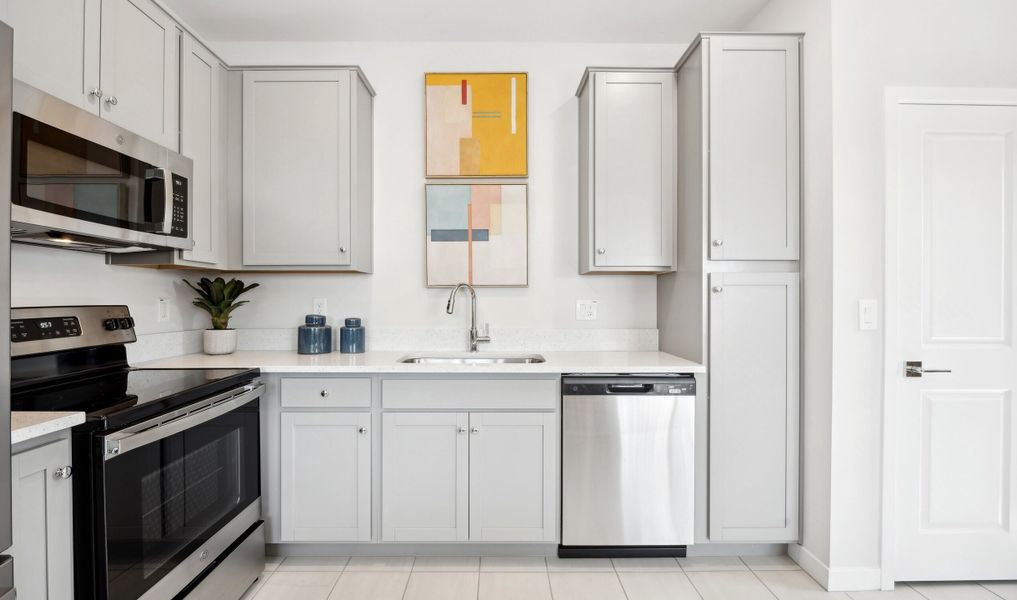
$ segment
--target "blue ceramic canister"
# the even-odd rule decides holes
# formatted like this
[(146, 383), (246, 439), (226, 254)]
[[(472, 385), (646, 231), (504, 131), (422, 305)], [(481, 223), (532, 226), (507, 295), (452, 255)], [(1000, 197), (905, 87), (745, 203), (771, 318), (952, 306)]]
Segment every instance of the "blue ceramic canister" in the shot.
[(344, 326), (340, 328), (340, 353), (361, 353), (365, 352), (365, 330), (361, 323), (361, 318), (346, 318)]
[(298, 328), (298, 354), (322, 354), (332, 352), (332, 328), (326, 324), (326, 317), (322, 315), (311, 314), (305, 316), (305, 324)]

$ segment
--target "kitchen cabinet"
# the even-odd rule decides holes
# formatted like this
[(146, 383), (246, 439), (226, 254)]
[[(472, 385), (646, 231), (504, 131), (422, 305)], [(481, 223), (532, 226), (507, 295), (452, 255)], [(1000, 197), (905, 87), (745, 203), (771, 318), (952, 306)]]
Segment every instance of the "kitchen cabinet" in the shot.
[(708, 257), (714, 260), (795, 260), (799, 259), (800, 169), (800, 61), (801, 35), (705, 34), (696, 40), (677, 67), (680, 87), (682, 78), (691, 80), (684, 87), (699, 98), (688, 98), (699, 106), (698, 122), (682, 130), (690, 138), (680, 151), (701, 154), (696, 159), (679, 157), (680, 179), (696, 182), (708, 208)]
[(666, 272), (674, 269), (675, 251), (676, 128), (675, 77), (671, 69), (616, 70), (588, 68), (578, 90), (580, 122), (580, 194), (580, 272)]
[(288, 70), (252, 70), (243, 72), (243, 267), (271, 270), (278, 267), (370, 272), (372, 267), (372, 112), (373, 92), (357, 68)]
[(556, 539), (555, 518), (555, 418), (553, 413), (394, 413), (383, 414), (382, 539), (386, 541), (483, 541), (487, 542), (552, 541)]
[(100, 108), (101, 116), (120, 126), (174, 150), (179, 148), (178, 110), (179, 46), (179, 31), (174, 21), (151, 0), (102, 0), (101, 12), (100, 63), (100, 88), (103, 96)]
[(0, 7), (5, 21), (15, 29), (14, 77), (65, 101), (96, 113), (116, 124), (174, 150), (179, 148), (178, 118), (179, 30), (175, 22), (151, 0), (4, 0)]
[(0, 4), (0, 19), (13, 27), (16, 33), (14, 43), (14, 77), (64, 101), (95, 113), (99, 110), (101, 98), (91, 92), (100, 88), (99, 57), (100, 13), (101, 0), (3, 0)]
[(709, 533), (712, 541), (794, 541), (798, 538), (799, 390), (799, 282), (797, 273), (715, 273), (710, 276), (709, 323), (709, 454), (710, 458)]
[(282, 542), (318, 542), (369, 541), (371, 537), (371, 437), (369, 412), (283, 412), (281, 416), (281, 522)]
[(12, 525), (13, 543), (10, 553), (15, 559), (15, 585), (19, 597), (43, 600), (71, 599), (74, 595), (73, 584), (71, 450), (69, 439), (63, 438), (44, 445), (22, 451), (15, 450), (11, 460), (12, 476)]

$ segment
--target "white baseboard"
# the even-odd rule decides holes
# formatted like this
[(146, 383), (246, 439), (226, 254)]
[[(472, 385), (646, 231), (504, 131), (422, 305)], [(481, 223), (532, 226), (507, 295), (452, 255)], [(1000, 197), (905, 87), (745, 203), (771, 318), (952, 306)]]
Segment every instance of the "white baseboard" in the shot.
[(878, 567), (866, 568), (831, 568), (806, 548), (798, 544), (790, 544), (788, 548), (788, 554), (799, 566), (828, 591), (834, 592), (880, 590), (881, 586), (881, 572)]

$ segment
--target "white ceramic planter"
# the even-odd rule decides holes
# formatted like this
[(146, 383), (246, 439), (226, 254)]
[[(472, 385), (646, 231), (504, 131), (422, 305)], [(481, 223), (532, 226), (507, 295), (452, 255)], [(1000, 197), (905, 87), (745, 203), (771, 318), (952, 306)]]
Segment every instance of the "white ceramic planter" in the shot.
[(237, 342), (237, 333), (235, 329), (224, 329), (220, 330), (212, 329), (207, 329), (203, 331), (203, 348), (205, 354), (216, 355), (231, 354), (236, 350)]

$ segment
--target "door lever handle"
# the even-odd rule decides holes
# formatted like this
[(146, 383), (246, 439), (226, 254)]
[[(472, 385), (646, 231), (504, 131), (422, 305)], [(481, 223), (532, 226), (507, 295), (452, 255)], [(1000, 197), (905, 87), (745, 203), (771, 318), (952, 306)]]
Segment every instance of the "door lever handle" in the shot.
[(925, 374), (947, 374), (952, 373), (952, 369), (924, 369), (922, 361), (905, 361), (905, 377), (910, 378), (920, 378)]

